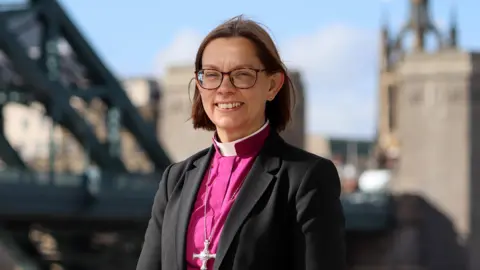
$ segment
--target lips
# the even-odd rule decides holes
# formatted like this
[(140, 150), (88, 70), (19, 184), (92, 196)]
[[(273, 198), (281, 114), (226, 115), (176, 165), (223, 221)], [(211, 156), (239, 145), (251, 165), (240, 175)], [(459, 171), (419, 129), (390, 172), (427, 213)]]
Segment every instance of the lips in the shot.
[(221, 109), (234, 109), (239, 107), (244, 104), (241, 102), (223, 102), (219, 103), (215, 103), (215, 106)]

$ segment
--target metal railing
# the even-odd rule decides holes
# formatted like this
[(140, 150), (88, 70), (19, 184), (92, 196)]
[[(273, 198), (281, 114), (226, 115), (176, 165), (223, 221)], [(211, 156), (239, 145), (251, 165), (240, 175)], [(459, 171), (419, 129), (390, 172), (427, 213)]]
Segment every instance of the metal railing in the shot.
[[(50, 172), (30, 172), (22, 170), (10, 169), (5, 169), (0, 172), (0, 189), (2, 184), (9, 184), (49, 186), (74, 188), (76, 187), (80, 188), (84, 187), (87, 175), (60, 173), (56, 173), (54, 178), (52, 180)], [(161, 174), (114, 174), (109, 174), (107, 173), (98, 178), (98, 184), (102, 187), (112, 188), (116, 190), (125, 190), (138, 191), (156, 189), (161, 178)]]

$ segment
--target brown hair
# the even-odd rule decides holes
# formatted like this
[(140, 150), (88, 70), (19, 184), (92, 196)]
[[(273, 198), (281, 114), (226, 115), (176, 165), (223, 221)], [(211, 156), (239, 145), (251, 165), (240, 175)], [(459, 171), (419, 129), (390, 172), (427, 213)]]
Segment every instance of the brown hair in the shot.
[[(212, 41), (218, 38), (241, 37), (249, 39), (255, 46), (257, 51), (257, 55), (264, 66), (267, 74), (272, 74), (278, 72), (282, 72), (285, 77), (284, 84), (274, 99), (266, 103), (266, 116), (271, 126), (278, 132), (282, 132), (290, 121), (294, 102), (292, 102), (292, 98), (295, 98), (295, 90), (286, 68), (281, 59), (277, 49), (272, 39), (265, 29), (256, 22), (245, 18), (241, 15), (228, 20), (215, 28), (204, 38), (197, 52), (195, 62), (195, 71), (199, 71), (202, 67), (202, 63), (203, 53), (207, 45)], [(215, 130), (215, 126), (204, 111), (199, 90), (196, 85), (195, 87), (191, 116), (193, 121), (193, 125), (195, 129), (203, 129), (211, 131)]]

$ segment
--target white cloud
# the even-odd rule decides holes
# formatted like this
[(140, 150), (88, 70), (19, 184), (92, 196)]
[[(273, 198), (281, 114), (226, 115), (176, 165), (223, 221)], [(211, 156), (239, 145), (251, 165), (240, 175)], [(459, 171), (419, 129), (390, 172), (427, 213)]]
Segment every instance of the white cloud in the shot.
[(200, 44), (203, 37), (195, 31), (189, 30), (183, 30), (178, 32), (171, 43), (168, 47), (162, 49), (157, 56), (154, 64), (155, 74), (161, 76), (169, 65), (174, 65), (193, 64), (194, 62), (196, 52)]
[[(286, 64), (291, 68), (299, 69), (302, 73), (304, 82), (307, 89), (306, 96), (308, 130), (329, 135), (356, 136), (369, 136), (373, 135), (375, 119), (376, 69), (377, 37), (375, 32), (344, 25), (331, 25), (309, 35), (299, 36), (280, 44), (280, 50)], [(202, 37), (194, 31), (182, 31), (176, 36), (171, 44), (159, 52), (154, 70), (160, 75), (168, 65), (177, 64), (193, 63), (195, 54)]]
[(370, 136), (374, 134), (375, 120), (375, 108), (377, 53), (377, 37), (375, 32), (344, 25), (332, 25), (307, 36), (298, 37), (288, 42), (281, 47), (284, 60), (288, 66), (299, 69), (303, 75), (307, 90), (307, 114), (308, 130), (331, 135)]

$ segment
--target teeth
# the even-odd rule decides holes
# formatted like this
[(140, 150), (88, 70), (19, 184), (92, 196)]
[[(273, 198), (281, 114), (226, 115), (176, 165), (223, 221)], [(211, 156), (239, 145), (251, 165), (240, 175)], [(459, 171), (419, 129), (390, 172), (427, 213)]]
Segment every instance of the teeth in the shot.
[(222, 109), (230, 109), (238, 107), (242, 104), (238, 102), (234, 102), (236, 103), (218, 103), (217, 106)]

